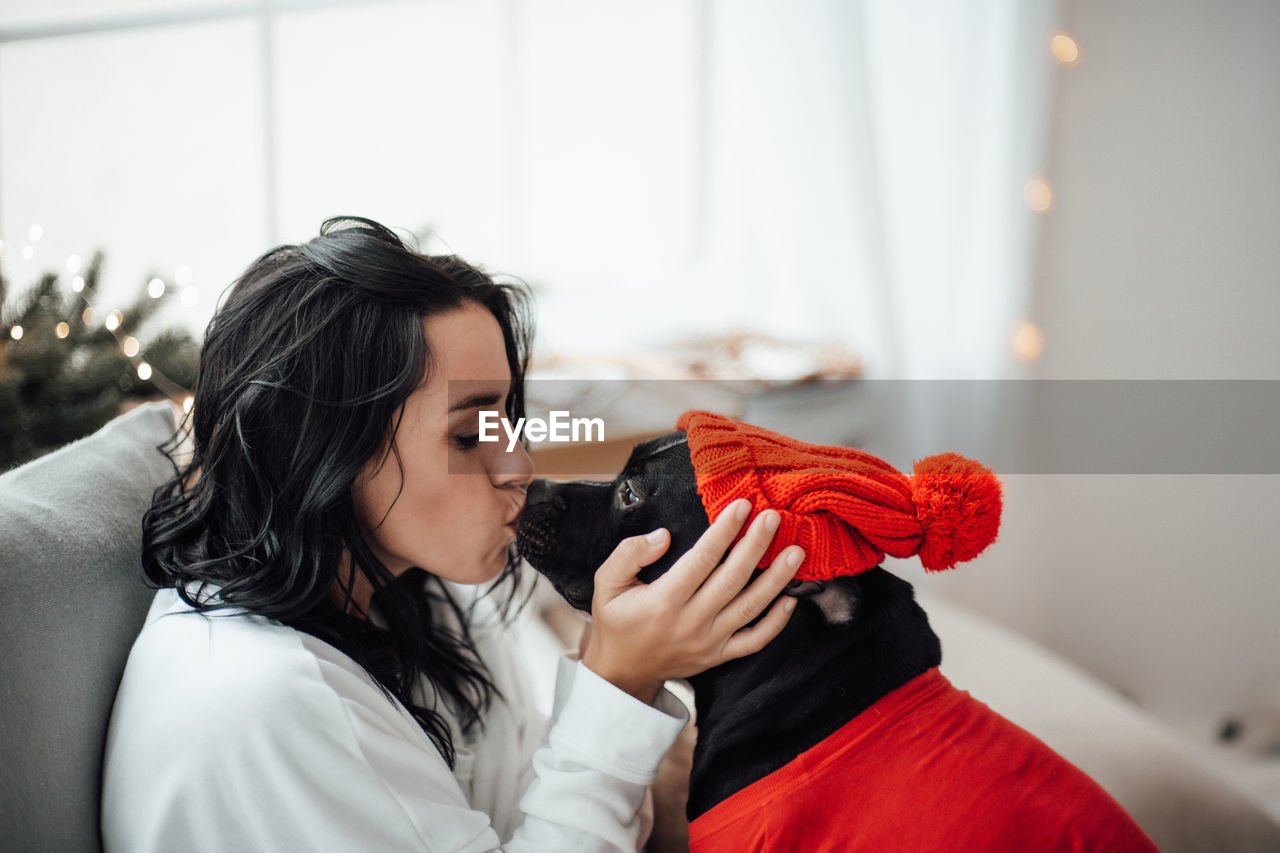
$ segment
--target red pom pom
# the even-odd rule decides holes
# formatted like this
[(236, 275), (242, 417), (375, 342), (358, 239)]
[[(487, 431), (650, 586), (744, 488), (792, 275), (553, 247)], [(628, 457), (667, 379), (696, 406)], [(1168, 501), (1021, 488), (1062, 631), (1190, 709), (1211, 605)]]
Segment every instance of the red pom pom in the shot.
[(914, 462), (911, 479), (912, 497), (924, 534), (919, 556), (924, 569), (935, 571), (952, 568), (958, 563), (974, 558), (996, 539), (1002, 511), (1002, 485), (991, 470), (977, 462), (954, 453), (944, 453)]

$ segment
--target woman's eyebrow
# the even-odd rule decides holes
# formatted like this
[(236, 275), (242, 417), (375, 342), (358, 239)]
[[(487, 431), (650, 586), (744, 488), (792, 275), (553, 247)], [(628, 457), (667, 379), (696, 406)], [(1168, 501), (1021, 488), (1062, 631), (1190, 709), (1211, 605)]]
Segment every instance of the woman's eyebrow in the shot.
[(481, 393), (471, 394), (449, 408), (450, 413), (462, 410), (496, 405), (505, 395), (501, 395), (493, 392), (483, 392)]

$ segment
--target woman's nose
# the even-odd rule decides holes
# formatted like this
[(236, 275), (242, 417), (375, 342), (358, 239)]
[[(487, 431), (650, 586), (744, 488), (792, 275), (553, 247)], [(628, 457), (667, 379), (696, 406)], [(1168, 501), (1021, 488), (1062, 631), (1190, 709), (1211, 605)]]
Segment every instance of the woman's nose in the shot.
[(525, 486), (532, 480), (533, 470), (532, 460), (523, 445), (517, 443), (509, 452), (503, 446), (494, 456), (490, 468), (490, 474), (491, 480), (495, 486)]

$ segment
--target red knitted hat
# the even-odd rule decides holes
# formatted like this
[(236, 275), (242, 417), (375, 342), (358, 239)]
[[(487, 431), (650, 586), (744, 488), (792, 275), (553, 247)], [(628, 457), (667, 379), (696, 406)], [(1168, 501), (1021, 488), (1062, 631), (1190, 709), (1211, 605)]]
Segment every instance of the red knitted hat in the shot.
[(709, 518), (714, 520), (727, 505), (741, 497), (751, 500), (754, 514), (772, 507), (781, 513), (781, 526), (758, 566), (767, 567), (780, 550), (794, 543), (804, 548), (807, 558), (795, 577), (800, 580), (828, 580), (836, 576), (856, 574), (879, 565), (886, 555), (903, 558), (918, 554), (925, 570), (945, 570), (977, 556), (996, 539), (1002, 508), (1002, 484), (987, 467), (951, 452), (915, 461), (911, 478), (871, 454), (845, 447), (810, 444), (709, 412), (693, 410), (680, 415), (676, 428), (686, 431), (699, 494)]

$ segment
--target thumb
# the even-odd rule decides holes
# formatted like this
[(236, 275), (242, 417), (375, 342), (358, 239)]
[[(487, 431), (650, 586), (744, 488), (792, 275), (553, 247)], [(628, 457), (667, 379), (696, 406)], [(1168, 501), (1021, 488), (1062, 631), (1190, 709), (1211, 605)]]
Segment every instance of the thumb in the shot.
[(621, 541), (595, 574), (595, 590), (597, 595), (603, 593), (606, 601), (636, 583), (635, 579), (642, 568), (653, 563), (664, 554), (671, 542), (666, 528), (659, 528), (646, 535), (630, 537)]

